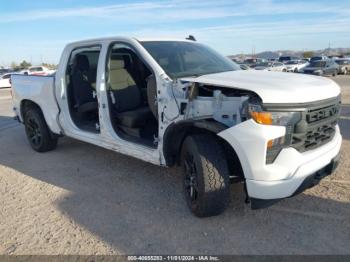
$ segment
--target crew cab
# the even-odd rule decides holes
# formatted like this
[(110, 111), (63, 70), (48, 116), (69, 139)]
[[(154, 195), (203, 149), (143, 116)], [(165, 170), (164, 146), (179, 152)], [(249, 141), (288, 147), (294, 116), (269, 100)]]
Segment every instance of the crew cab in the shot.
[(122, 37), (113, 37), (74, 42), (65, 47), (55, 76), (45, 77), (16, 75), (12, 76), (14, 112), (24, 125), (27, 138), (32, 148), (39, 152), (54, 150), (60, 137), (67, 136), (134, 157), (157, 165), (169, 167), (179, 164), (183, 169), (183, 185), (186, 201), (190, 209), (196, 216), (203, 217), (221, 214), (226, 208), (230, 200), (230, 183), (237, 182), (244, 184), (247, 200), (253, 209), (266, 207), (280, 200), (301, 192), (332, 172), (337, 165), (342, 138), (338, 126), (338, 119), (340, 103), (340, 88), (334, 81), (323, 77), (254, 70), (240, 70), (238, 65), (205, 45), (189, 40), (145, 40)]

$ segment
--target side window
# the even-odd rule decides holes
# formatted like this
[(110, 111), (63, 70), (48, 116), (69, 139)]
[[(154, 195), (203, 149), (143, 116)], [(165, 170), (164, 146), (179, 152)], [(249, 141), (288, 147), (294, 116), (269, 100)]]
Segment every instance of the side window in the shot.
[(4, 79), (9, 79), (11, 75), (9, 74), (7, 75), (5, 75), (1, 78)]
[[(146, 89), (147, 82), (147, 78), (151, 75), (151, 72), (141, 59), (139, 57), (136, 51), (130, 46), (126, 44), (120, 43), (116, 43), (111, 46), (109, 54), (107, 58), (107, 64), (106, 73), (107, 85), (109, 89), (113, 91), (120, 90), (135, 86), (140, 90), (143, 91)], [(167, 60), (162, 62), (167, 63)]]
[(98, 46), (93, 47), (86, 47), (78, 48), (72, 51), (67, 67), (66, 73), (67, 79), (66, 79), (69, 86), (71, 79), (72, 74), (73, 75), (74, 71), (80, 71), (84, 73), (84, 75), (88, 80), (92, 87), (95, 91), (96, 86), (97, 70), (98, 62), (101, 48)]

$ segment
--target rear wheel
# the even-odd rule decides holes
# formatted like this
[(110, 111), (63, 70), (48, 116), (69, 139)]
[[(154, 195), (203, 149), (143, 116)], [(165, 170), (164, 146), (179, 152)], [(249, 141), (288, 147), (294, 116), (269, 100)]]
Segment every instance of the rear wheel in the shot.
[(40, 152), (45, 152), (53, 150), (57, 145), (58, 139), (52, 135), (40, 110), (35, 108), (31, 108), (26, 111), (24, 118), (25, 130), (29, 142), (31, 146), (35, 151)]
[(183, 182), (186, 201), (192, 213), (199, 217), (205, 217), (217, 215), (223, 212), (226, 208), (229, 202), (230, 197), (229, 186), (229, 171), (224, 152), (222, 148), (213, 135), (200, 134), (198, 135), (193, 135), (186, 138), (183, 144), (181, 155), (181, 162), (184, 172), (184, 177)]
[(336, 77), (338, 72), (336, 71), (334, 71), (332, 75), (335, 77), (335, 75)]

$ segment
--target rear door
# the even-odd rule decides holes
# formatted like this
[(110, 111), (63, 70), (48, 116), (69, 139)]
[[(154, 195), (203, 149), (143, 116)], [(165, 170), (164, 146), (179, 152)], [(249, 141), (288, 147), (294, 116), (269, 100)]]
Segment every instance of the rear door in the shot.
[[(98, 42), (90, 42), (85, 44), (70, 46), (66, 48), (60, 62), (60, 66), (56, 74), (55, 90), (56, 96), (60, 109), (60, 113), (58, 117), (58, 121), (65, 134), (72, 137), (95, 144), (102, 140), (103, 136), (100, 131), (99, 97), (100, 95), (98, 86), (100, 85), (101, 80), (101, 76), (99, 72), (100, 66), (104, 67), (104, 62), (102, 54), (101, 56), (102, 47), (102, 43)], [(77, 98), (85, 96), (84, 89), (78, 90), (78, 92), (73, 91), (73, 82), (72, 75), (77, 66), (73, 64), (78, 54), (87, 57), (89, 64), (89, 69), (87, 69), (88, 81), (91, 87), (95, 89), (91, 92), (91, 96), (96, 97), (97, 106), (95, 119), (91, 123), (87, 122), (79, 121), (79, 115), (85, 113), (78, 110), (79, 108), (85, 101), (78, 103)], [(96, 53), (90, 56), (94, 52)]]

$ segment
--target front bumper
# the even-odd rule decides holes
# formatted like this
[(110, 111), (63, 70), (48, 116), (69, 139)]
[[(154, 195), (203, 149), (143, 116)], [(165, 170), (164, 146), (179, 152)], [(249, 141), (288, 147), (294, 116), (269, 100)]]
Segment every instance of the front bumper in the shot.
[(250, 198), (257, 199), (271, 200), (284, 198), (292, 196), (304, 182), (306, 178), (314, 174), (328, 165), (336, 158), (340, 150), (342, 139), (338, 125), (333, 138), (327, 143), (317, 148), (301, 153), (294, 148), (290, 147), (283, 149), (272, 164), (266, 164), (266, 146), (268, 140), (277, 138), (285, 135), (285, 128), (278, 126), (269, 126), (257, 124), (252, 120), (248, 120), (238, 125), (220, 132), (218, 135), (225, 139), (234, 149), (238, 156), (245, 176), (247, 189), (248, 194)]
[[(290, 197), (297, 195), (303, 192), (303, 191), (316, 185), (325, 177), (331, 175), (338, 165), (339, 164), (340, 154), (339, 154), (334, 158), (332, 159), (330, 163), (323, 168), (312, 174), (306, 177), (300, 185), (294, 192)], [(257, 209), (266, 208), (274, 204), (283, 199), (284, 198), (268, 199), (250, 198), (251, 206), (252, 209)]]

